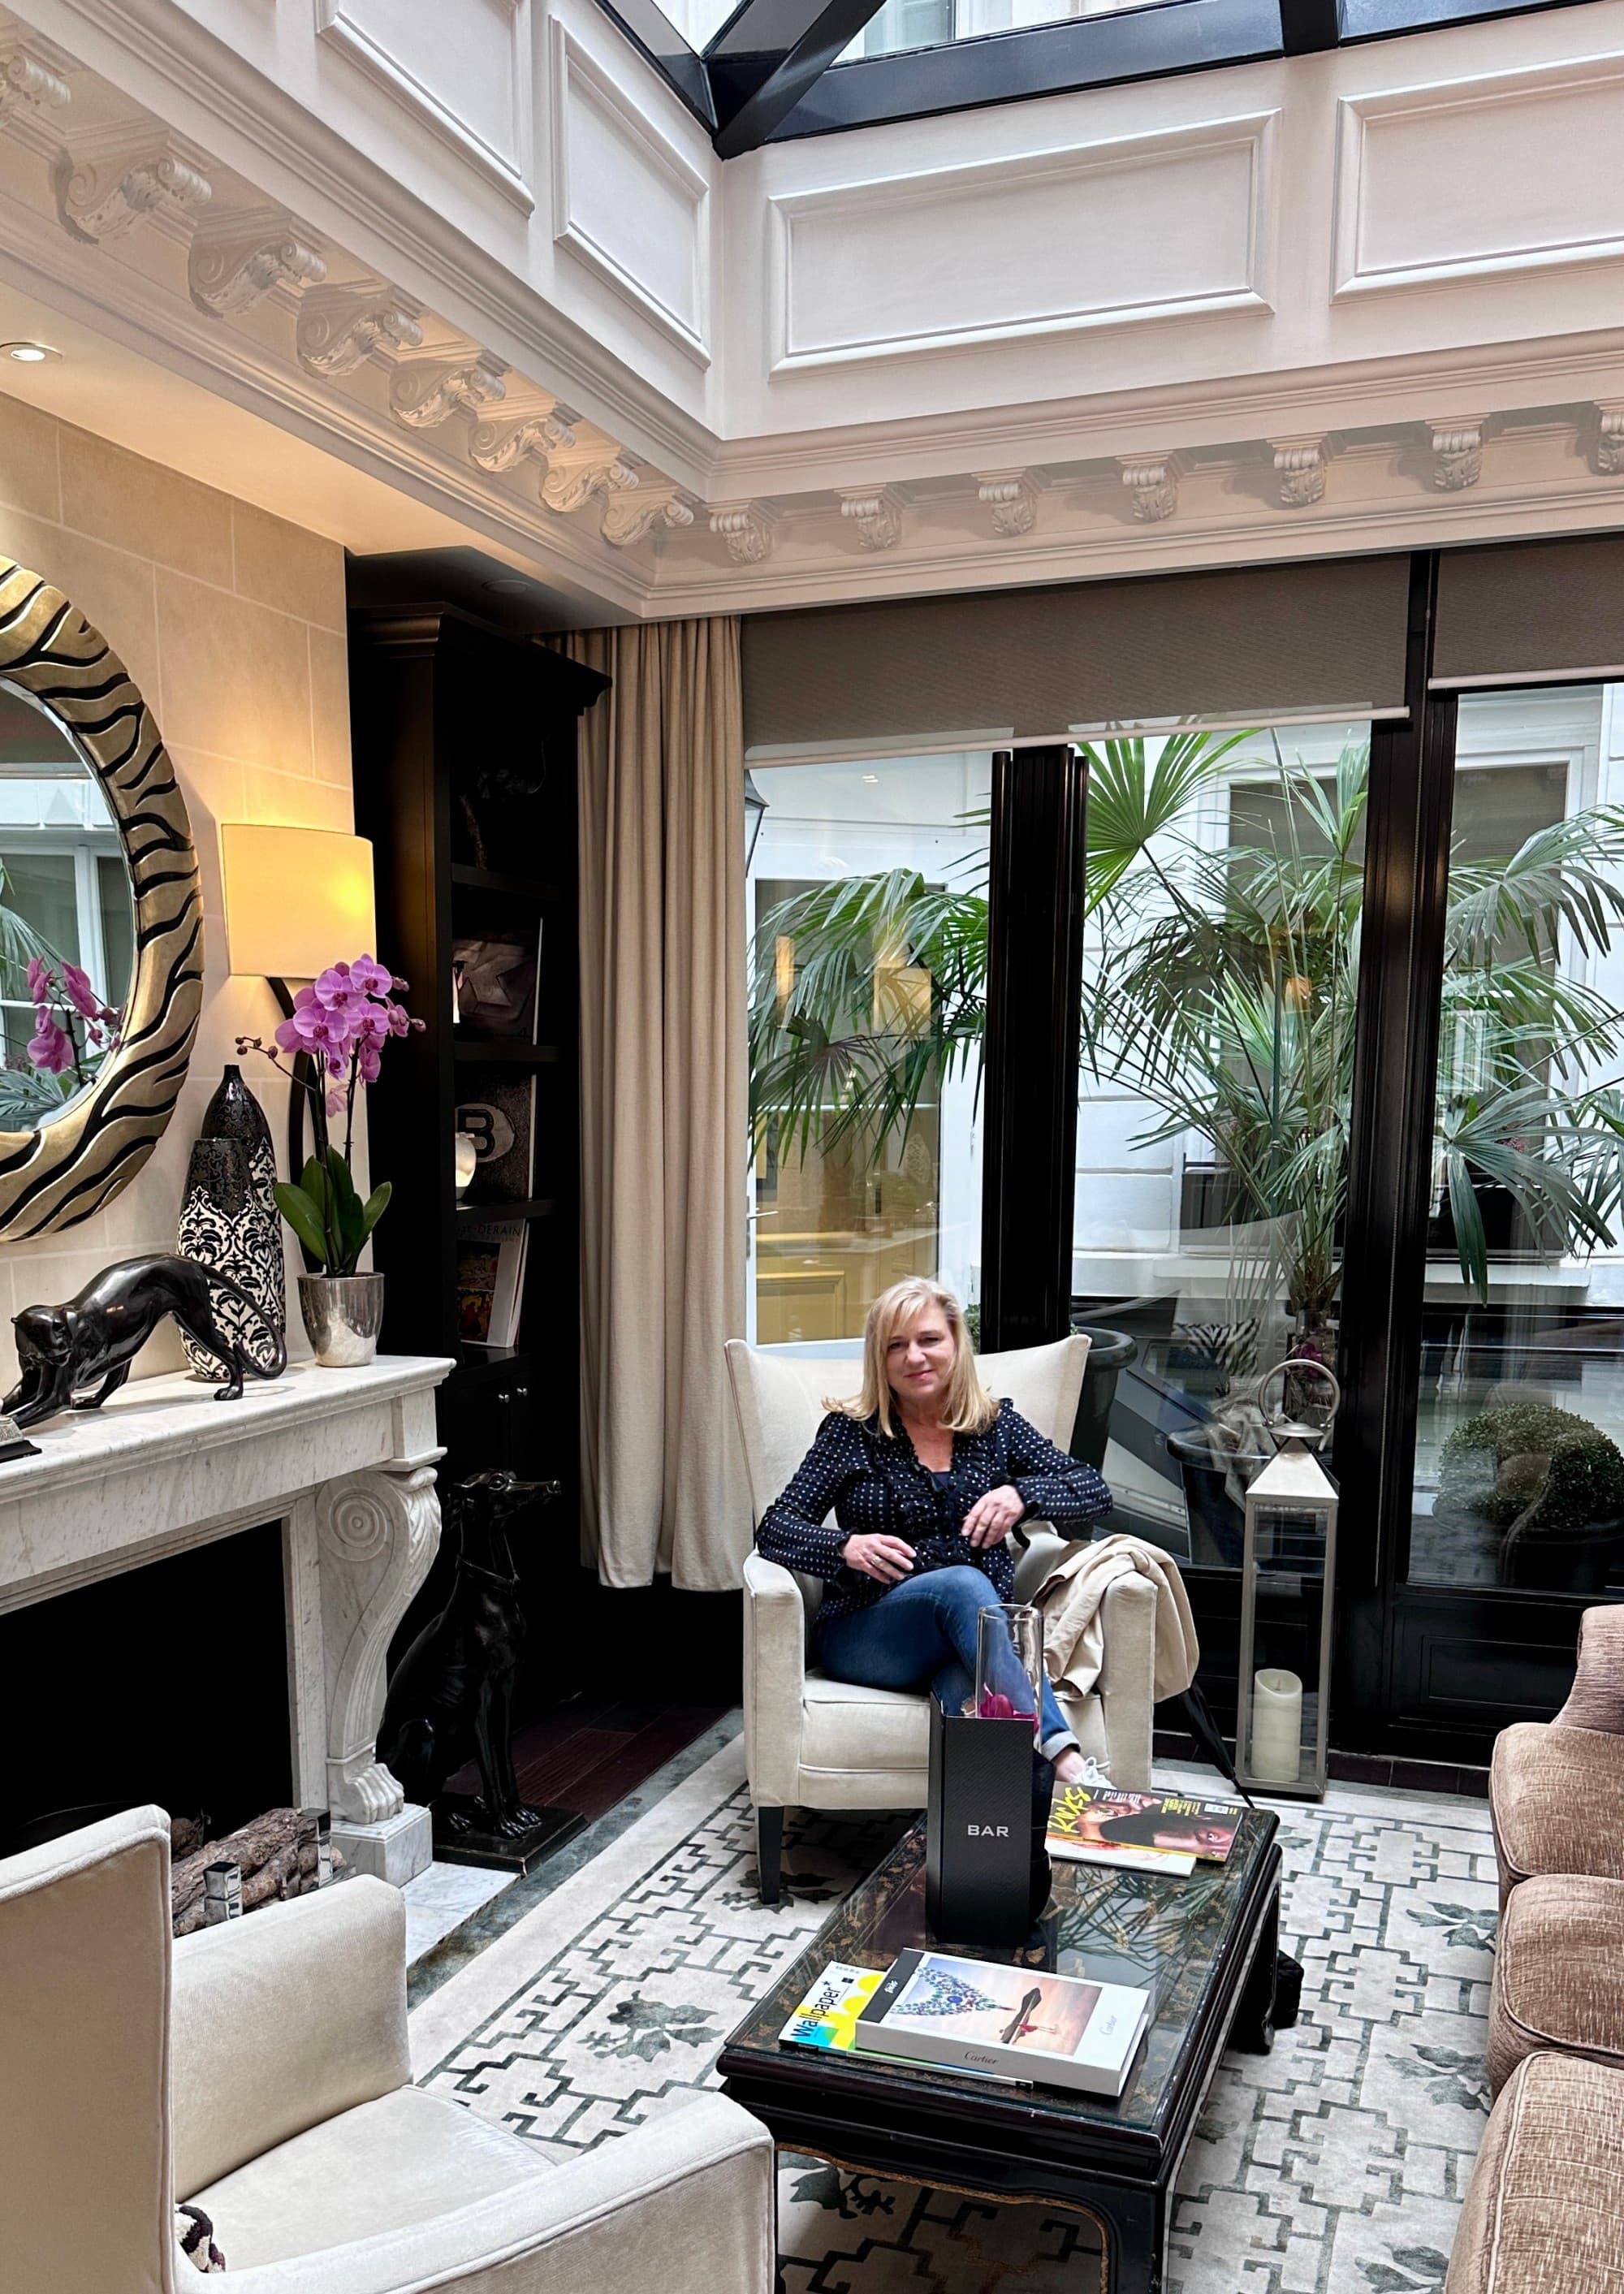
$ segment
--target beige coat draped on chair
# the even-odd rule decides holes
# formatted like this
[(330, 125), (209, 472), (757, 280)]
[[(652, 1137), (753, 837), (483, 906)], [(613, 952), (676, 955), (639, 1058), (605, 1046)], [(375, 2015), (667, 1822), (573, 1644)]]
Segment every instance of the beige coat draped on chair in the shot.
[(1097, 1733), (1092, 1712), (1105, 1657), (1104, 1604), (1108, 1589), (1129, 1577), (1147, 1580), (1156, 1591), (1152, 1696), (1157, 1702), (1187, 1689), (1195, 1677), (1200, 1654), (1188, 1596), (1175, 1561), (1159, 1548), (1119, 1533), (1092, 1543), (1073, 1544), (1051, 1564), (1037, 1589), (1027, 1595), (1043, 1612), (1045, 1666), (1062, 1711), (1085, 1747)]

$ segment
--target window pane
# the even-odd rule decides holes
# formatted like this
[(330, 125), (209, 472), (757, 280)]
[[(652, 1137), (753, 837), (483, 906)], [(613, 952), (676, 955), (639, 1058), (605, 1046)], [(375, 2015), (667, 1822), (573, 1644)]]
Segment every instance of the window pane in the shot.
[(903, 52), (1031, 27), (1121, 12), (1126, 8), (1165, 4), (1165, 0), (883, 0), (882, 6), (836, 61), (844, 61)]
[(751, 785), (764, 806), (751, 861), (752, 1202), (750, 1297), (754, 1341), (851, 1352), (871, 1300), (892, 1282), (914, 1273), (938, 1276), (970, 1306), (978, 1297), (980, 1231), (980, 1102), (990, 759), (954, 755), (862, 766), (755, 768)]
[(1593, 687), (1462, 696), (1458, 739), (1409, 1566), (1412, 1581), (1596, 1593), (1624, 1590), (1624, 1229), (1619, 1204), (1624, 1093), (1624, 687)]
[(1088, 885), (1073, 1270), (1074, 1322), (1092, 1333), (1077, 1448), (1102, 1468), (1116, 1500), (1112, 1522), (1203, 1566), (1234, 1566), (1240, 1559), (1245, 1488), (1268, 1453), (1252, 1395), (1259, 1377), (1292, 1351), (1336, 1362), (1368, 758), (1368, 727), (1348, 725), (1102, 742), (1091, 747)]

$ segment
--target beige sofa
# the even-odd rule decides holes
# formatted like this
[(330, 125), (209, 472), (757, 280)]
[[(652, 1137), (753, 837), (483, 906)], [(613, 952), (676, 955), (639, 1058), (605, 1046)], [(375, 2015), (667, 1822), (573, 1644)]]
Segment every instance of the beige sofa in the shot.
[(1446, 2294), (1589, 2294), (1624, 2287), (1624, 1609), (1605, 1607), (1585, 1613), (1574, 1691), (1553, 1724), (1518, 1724), (1501, 1733), (1492, 1758), (1490, 1794), (1502, 1908), (1490, 1999), (1489, 2069), (1497, 2098), (1469, 2189), (1447, 2279)]
[(0, 1864), (0, 2285), (14, 2294), (183, 2294), (196, 2275), (174, 2241), (173, 2198), (192, 2199), (212, 2217), (235, 2294), (630, 2294), (655, 2282), (662, 2294), (769, 2294), (774, 2282), (772, 2144), (765, 2128), (719, 2095), (704, 2095), (559, 2168), (522, 2139), (410, 2083), (406, 2023), (403, 1905), (397, 1891), (361, 1877), (170, 1944), (168, 1820), (149, 1806)]
[[(831, 1680), (808, 1661), (810, 1638), (823, 1587), (751, 1553), (745, 1563), (743, 1724), (748, 1775), (758, 1828), (758, 1868), (763, 1901), (776, 1901), (784, 1811), (792, 1807), (863, 1810), (922, 1808), (928, 1794), (929, 1720), (926, 1697)], [(824, 1413), (823, 1397), (851, 1382), (854, 1364), (759, 1352), (737, 1340), (727, 1344), (727, 1363), (757, 1522), (785, 1485), (810, 1447)], [(1083, 1750), (1103, 1761), (1118, 1786), (1143, 1788), (1150, 1783), (1156, 1594), (1149, 1579), (1128, 1578), (1109, 1588), (1103, 1605), (1105, 1654), (1092, 1737), (1084, 1733)], [(1027, 1421), (1063, 1449), (1069, 1444), (1088, 1348), (1087, 1338), (1075, 1336), (1049, 1345), (980, 1356), (978, 1366), (990, 1393), (1010, 1399)], [(1032, 1524), (1016, 1575), (1017, 1598), (1032, 1592), (1065, 1542), (1047, 1525)]]

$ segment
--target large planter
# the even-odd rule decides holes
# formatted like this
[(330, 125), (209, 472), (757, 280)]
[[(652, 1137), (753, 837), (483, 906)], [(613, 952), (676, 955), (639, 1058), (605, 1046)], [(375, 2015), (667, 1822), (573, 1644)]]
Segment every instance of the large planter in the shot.
[(374, 1361), (382, 1322), (385, 1278), (380, 1273), (342, 1276), (301, 1274), (297, 1279), (301, 1315), (318, 1365), (343, 1369), (361, 1366)]
[(1088, 1337), (1090, 1343), (1070, 1445), (1070, 1454), (1100, 1470), (1103, 1468), (1111, 1414), (1120, 1371), (1133, 1361), (1138, 1352), (1137, 1341), (1125, 1334), (1098, 1326), (1078, 1324), (1077, 1333)]
[(1271, 1451), (1236, 1451), (1216, 1445), (1198, 1428), (1166, 1436), (1166, 1449), (1178, 1463), (1190, 1520), (1190, 1561), (1195, 1566), (1238, 1567), (1242, 1560), (1245, 1528), (1245, 1491), (1276, 1453)]

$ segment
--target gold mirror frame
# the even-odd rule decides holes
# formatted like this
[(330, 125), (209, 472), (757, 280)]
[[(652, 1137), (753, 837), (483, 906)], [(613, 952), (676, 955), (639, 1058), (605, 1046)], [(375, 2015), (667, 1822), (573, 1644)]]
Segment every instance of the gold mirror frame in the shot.
[(30, 1132), (0, 1132), (0, 1235), (18, 1239), (70, 1227), (102, 1209), (140, 1170), (165, 1130), (185, 1078), (202, 1003), (202, 901), (197, 857), (174, 766), (142, 694), (113, 649), (61, 591), (8, 557), (0, 557), (0, 677), (28, 695), (71, 732), (94, 772), (118, 831), (131, 882), (136, 950), (120, 1039), (85, 1088), (50, 1123)]

